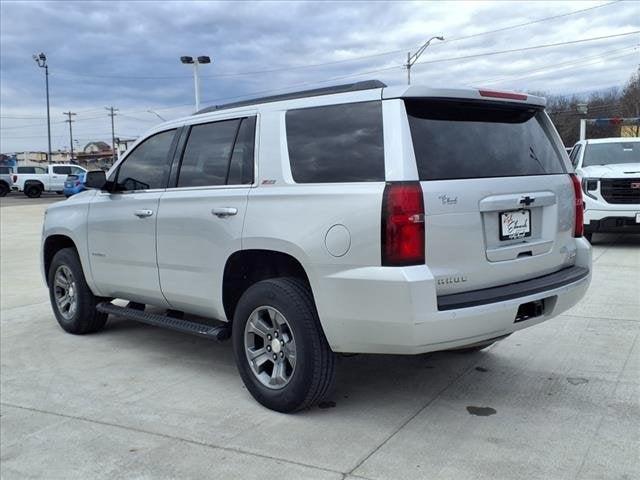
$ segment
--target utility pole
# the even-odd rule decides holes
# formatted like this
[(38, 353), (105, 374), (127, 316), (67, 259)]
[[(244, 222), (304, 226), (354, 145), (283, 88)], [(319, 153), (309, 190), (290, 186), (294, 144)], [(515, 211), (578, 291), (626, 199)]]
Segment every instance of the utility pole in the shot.
[(45, 54), (41, 52), (41, 53), (32, 55), (34, 60), (40, 68), (45, 68), (46, 95), (47, 115), (48, 146), (48, 156), (47, 160), (50, 165), (51, 162), (52, 151), (51, 146), (51, 139), (50, 116), (49, 87), (48, 76), (49, 77), (47, 59)]
[(70, 160), (73, 164), (74, 159), (73, 140), (72, 127), (72, 123), (75, 121), (71, 118), (77, 114), (70, 111), (68, 112), (63, 112), (63, 115), (68, 115), (68, 119), (64, 121), (68, 123), (69, 123), (70, 146)]
[(422, 45), (413, 55), (408, 51), (407, 58), (407, 63), (404, 65), (407, 69), (407, 84), (410, 85), (411, 77), (410, 72), (412, 67), (430, 44), (434, 40), (444, 41), (444, 36), (434, 36)]
[(112, 164), (116, 163), (117, 158), (116, 149), (115, 135), (114, 122), (114, 118), (117, 114), (118, 109), (117, 109), (112, 106), (110, 107), (104, 107), (111, 113), (107, 114), (111, 117), (111, 122), (112, 144)]

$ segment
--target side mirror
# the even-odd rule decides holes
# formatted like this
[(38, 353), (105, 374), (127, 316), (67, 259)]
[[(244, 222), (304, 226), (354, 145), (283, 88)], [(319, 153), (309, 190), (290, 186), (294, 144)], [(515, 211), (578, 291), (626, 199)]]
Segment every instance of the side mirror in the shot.
[(98, 189), (102, 190), (105, 189), (107, 182), (106, 173), (102, 170), (95, 170), (93, 171), (87, 171), (85, 179), (85, 187), (88, 188)]

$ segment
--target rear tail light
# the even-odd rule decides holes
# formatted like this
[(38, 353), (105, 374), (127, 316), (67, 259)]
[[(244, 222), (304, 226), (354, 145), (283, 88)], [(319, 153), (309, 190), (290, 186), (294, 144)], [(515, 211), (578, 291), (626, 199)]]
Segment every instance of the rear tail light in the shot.
[(574, 237), (578, 238), (583, 236), (584, 232), (584, 205), (583, 201), (581, 183), (578, 177), (574, 174), (570, 174), (574, 192), (575, 210), (575, 214)]
[(18, 178), (18, 176), (14, 174), (12, 177), (13, 178), (13, 182), (16, 183)]
[(382, 266), (400, 266), (425, 264), (425, 240), (423, 192), (419, 182), (395, 182), (386, 184), (383, 196), (382, 209), (382, 227), (381, 232), (382, 254)]
[(80, 186), (81, 184), (81, 182), (80, 181), (76, 181), (75, 184), (76, 186)]

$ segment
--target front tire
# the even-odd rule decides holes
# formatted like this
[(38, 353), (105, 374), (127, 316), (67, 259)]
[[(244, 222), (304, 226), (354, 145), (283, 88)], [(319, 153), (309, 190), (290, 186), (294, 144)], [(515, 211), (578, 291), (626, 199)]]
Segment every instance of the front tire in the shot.
[(232, 333), (235, 360), (244, 384), (256, 400), (267, 408), (280, 412), (289, 413), (307, 408), (321, 401), (332, 387), (335, 374), (335, 355), (331, 350), (323, 333), (311, 293), (305, 283), (295, 278), (276, 278), (258, 282), (250, 287), (240, 298), (234, 315)]
[(84, 334), (98, 331), (104, 327), (108, 315), (97, 311), (96, 306), (102, 299), (94, 295), (87, 284), (77, 252), (72, 248), (65, 248), (57, 252), (53, 258), (48, 273), (48, 281), (51, 305), (57, 320), (60, 325), (66, 332), (74, 334)]
[(3, 182), (1, 183), (0, 184), (0, 197), (3, 197), (7, 195), (10, 191), (10, 189), (8, 185)]

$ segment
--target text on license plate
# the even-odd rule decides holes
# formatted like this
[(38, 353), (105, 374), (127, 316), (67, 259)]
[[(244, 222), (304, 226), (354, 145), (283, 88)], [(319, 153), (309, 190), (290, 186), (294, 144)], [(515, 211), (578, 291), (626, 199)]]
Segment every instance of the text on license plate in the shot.
[(500, 240), (510, 240), (531, 236), (530, 210), (526, 209), (518, 210), (503, 212), (500, 213)]

